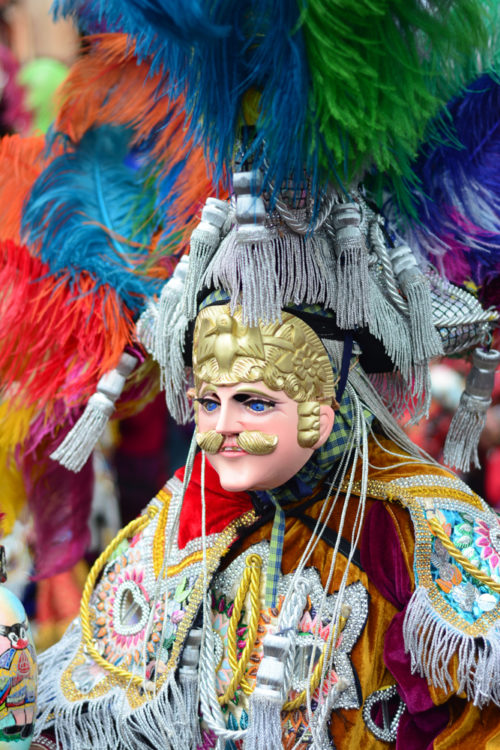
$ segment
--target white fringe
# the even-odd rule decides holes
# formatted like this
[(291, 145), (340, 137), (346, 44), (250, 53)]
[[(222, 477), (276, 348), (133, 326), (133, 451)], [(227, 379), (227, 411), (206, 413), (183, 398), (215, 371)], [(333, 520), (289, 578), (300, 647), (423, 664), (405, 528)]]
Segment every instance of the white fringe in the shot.
[(248, 733), (244, 743), (244, 750), (278, 750), (283, 747), (282, 740), (281, 709), (282, 705), (281, 701), (272, 700), (268, 697), (264, 695), (258, 694), (256, 689), (252, 695), (250, 701), (250, 716)]
[[(458, 693), (465, 692), (468, 699), (480, 708), (489, 702), (493, 702), (500, 707), (500, 631), (494, 625), (485, 637), (475, 638), (458, 630), (438, 616), (430, 600), (427, 591), (422, 587), (418, 587), (408, 605), (403, 627), (405, 650), (411, 654), (412, 672), (417, 672), (435, 686), (446, 691), (451, 690)], [(458, 655), (456, 676), (459, 684), (456, 692), (450, 670), (454, 655)]]
[(185, 281), (183, 295), (183, 303), (184, 313), (188, 320), (193, 320), (197, 314), (197, 295), (201, 288), (201, 282), (205, 274), (208, 265), (219, 245), (220, 237), (220, 231), (216, 228), (206, 223), (206, 228), (198, 227), (192, 232), (190, 243), (190, 259), (189, 266)]
[(81, 631), (76, 620), (60, 642), (39, 657), (40, 674), (38, 697), (38, 716), (35, 726), (35, 738), (51, 727), (55, 734), (58, 747), (62, 750), (128, 750), (145, 746), (165, 750), (196, 750), (200, 740), (200, 731), (197, 706), (197, 680), (191, 685), (173, 675), (159, 691), (151, 694), (144, 705), (132, 711), (126, 697), (126, 691), (120, 688), (114, 688), (106, 695), (94, 700), (69, 701), (61, 691), (60, 682), (62, 673), (77, 653), (81, 640)]
[(184, 313), (182, 300), (180, 301), (174, 310), (170, 320), (170, 327), (166, 339), (166, 361), (161, 370), (162, 387), (165, 391), (165, 396), (168, 409), (173, 418), (180, 424), (187, 424), (192, 418), (193, 409), (186, 395), (189, 383), (184, 360), (185, 340), (189, 322)]

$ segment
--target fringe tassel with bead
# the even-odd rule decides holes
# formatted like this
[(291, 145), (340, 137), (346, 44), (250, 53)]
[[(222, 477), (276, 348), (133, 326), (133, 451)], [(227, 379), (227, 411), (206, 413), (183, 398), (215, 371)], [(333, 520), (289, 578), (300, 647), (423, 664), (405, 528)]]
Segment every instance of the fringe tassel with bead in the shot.
[(121, 394), (127, 377), (135, 367), (138, 361), (133, 355), (124, 352), (116, 368), (107, 373), (99, 380), (96, 393), (91, 396), (83, 414), (70, 431), (57, 449), (49, 456), (70, 471), (77, 472), (81, 470), (89, 458), (115, 409), (115, 403)]
[(358, 326), (364, 326), (370, 319), (369, 299), (368, 289), (369, 285), (368, 254), (364, 238), (360, 230), (360, 212), (357, 203), (336, 204), (332, 210), (331, 219), (335, 231), (334, 240), (336, 259), (336, 274), (339, 293), (336, 305), (337, 322), (340, 327), (348, 329)]
[(192, 233), (190, 243), (189, 264), (184, 285), (183, 298), (184, 312), (188, 320), (193, 320), (197, 314), (197, 297), (204, 276), (209, 263), (219, 246), (222, 228), (227, 218), (229, 209), (229, 203), (215, 198), (208, 198), (202, 213), (202, 220)]
[(443, 455), (445, 463), (466, 472), (470, 470), (472, 462), (479, 468), (478, 446), (481, 433), (485, 425), (487, 411), (491, 403), (491, 397), (496, 369), (500, 361), (500, 353), (495, 350), (484, 351), (480, 349), (476, 349), (473, 354), (473, 366), (467, 378), (465, 390), (462, 394), (458, 409), (452, 420), (445, 443)]

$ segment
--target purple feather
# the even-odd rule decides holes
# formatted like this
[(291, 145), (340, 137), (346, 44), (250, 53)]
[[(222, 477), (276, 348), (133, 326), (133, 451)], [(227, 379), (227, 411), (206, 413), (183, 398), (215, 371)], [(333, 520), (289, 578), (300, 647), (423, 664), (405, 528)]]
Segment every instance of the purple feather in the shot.
[(467, 88), (463, 95), (451, 101), (441, 122), (441, 143), (436, 139), (421, 150), (421, 154), (414, 166), (417, 188), (412, 190), (417, 219), (403, 229), (405, 238), (416, 252), (439, 267), (449, 279), (459, 284), (470, 278), (479, 286), (497, 276), (500, 268), (500, 84), (488, 75), (483, 75)]

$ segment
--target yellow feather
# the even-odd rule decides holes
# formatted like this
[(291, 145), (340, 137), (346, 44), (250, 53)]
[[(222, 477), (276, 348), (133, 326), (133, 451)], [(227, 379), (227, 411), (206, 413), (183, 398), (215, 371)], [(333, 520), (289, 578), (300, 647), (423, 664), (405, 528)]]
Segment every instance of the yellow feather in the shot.
[(1, 499), (0, 506), (0, 537), (8, 535), (11, 531), (16, 520), (19, 517), (26, 500), (26, 496), (24, 484), (22, 476), (14, 461), (9, 461), (4, 465), (0, 465), (0, 495)]

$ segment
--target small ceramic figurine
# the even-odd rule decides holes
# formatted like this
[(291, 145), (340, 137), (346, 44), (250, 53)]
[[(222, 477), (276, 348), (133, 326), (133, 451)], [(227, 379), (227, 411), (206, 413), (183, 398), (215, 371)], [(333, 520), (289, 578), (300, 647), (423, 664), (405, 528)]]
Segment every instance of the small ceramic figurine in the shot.
[[(31, 632), (25, 610), (17, 597), (4, 586), (0, 586), (0, 750), (26, 750), (30, 747), (33, 733), (33, 719), (36, 701), (37, 668), (36, 655)], [(0, 580), (5, 581), (5, 570), (3, 548), (2, 553), (0, 561)]]

